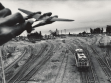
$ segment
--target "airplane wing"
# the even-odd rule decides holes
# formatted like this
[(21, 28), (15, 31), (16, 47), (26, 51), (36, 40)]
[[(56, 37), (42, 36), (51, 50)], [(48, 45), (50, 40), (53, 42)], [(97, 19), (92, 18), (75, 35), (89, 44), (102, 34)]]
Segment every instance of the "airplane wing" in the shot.
[(41, 14), (36, 14), (31, 17), (35, 18), (37, 20), (40, 18)]
[(75, 21), (73, 20), (69, 19), (57, 18), (53, 18), (49, 21)]
[(24, 13), (28, 15), (32, 14), (33, 12), (26, 10), (18, 8), (18, 10), (19, 10)]
[(33, 26), (33, 28), (36, 28), (37, 27), (46, 25), (45, 21), (43, 21)]
[(47, 16), (40, 16), (39, 20), (46, 20), (51, 17)]
[(52, 14), (51, 12), (47, 12), (49, 13), (44, 13), (44, 14), (40, 16), (39, 20), (45, 20), (49, 18)]

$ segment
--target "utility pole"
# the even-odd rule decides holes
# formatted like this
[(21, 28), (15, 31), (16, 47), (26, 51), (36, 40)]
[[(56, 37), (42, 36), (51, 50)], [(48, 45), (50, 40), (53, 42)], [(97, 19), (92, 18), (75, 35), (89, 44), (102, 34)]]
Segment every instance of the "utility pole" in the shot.
[(61, 36), (62, 34), (62, 29), (61, 31)]
[(62, 29), (61, 31), (61, 38), (62, 36)]
[(2, 46), (0, 46), (0, 60), (2, 73), (2, 83), (6, 83), (4, 70), (4, 63), (2, 59), (2, 51), (1, 53)]
[(87, 32), (87, 27), (86, 29), (86, 34)]
[(64, 29), (65, 33), (66, 36), (66, 29)]

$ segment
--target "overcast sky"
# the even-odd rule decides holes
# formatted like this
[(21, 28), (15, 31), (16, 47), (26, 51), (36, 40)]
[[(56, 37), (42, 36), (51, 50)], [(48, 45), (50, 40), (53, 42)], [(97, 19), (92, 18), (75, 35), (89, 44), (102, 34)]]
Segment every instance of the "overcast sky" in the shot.
[(12, 13), (19, 12), (23, 15), (26, 15), (17, 10), (20, 8), (35, 12), (40, 11), (43, 13), (41, 14), (48, 12), (52, 12), (52, 16), (54, 15), (58, 15), (60, 19), (61, 18), (64, 18), (76, 20), (72, 22), (56, 22), (52, 24), (43, 26), (36, 28), (37, 31), (42, 31), (43, 34), (48, 33), (49, 30), (55, 30), (57, 28), (58, 30), (62, 30), (66, 29), (68, 34), (70, 30), (71, 33), (78, 33), (79, 31), (81, 32), (85, 30), (85, 31), (87, 30), (88, 32), (89, 28), (104, 27), (105, 29), (106, 25), (111, 25), (111, 1), (100, 1), (96, 0), (92, 1), (81, 1), (83, 0), (78, 1), (68, 0), (60, 0), (62, 1), (56, 0), (38, 0), (2, 0), (1, 3), (6, 7), (10, 8), (12, 11)]

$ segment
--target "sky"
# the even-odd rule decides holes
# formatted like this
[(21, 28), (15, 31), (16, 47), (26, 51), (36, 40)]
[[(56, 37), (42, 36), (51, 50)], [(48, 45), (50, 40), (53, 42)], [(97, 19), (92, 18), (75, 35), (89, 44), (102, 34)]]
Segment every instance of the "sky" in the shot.
[[(63, 29), (66, 29), (66, 33), (70, 33), (69, 32), (73, 33), (77, 33), (85, 31), (89, 32), (90, 28), (95, 28), (99, 27), (104, 28), (104, 32), (107, 25), (111, 25), (111, 1), (109, 0), (77, 0), (1, 0), (1, 3), (6, 7), (11, 9), (12, 13), (20, 12), (23, 16), (27, 16), (26, 15), (18, 10), (18, 8), (20, 8), (28, 10), (34, 12), (40, 11), (43, 13), (41, 14), (48, 12), (52, 12), (52, 16), (56, 15), (60, 18), (72, 19), (76, 21), (70, 22), (55, 22), (52, 24), (47, 25), (38, 27), (34, 30), (37, 31), (42, 31), (43, 34), (45, 34), (49, 33), (49, 29), (50, 30), (54, 31), (56, 29), (60, 30), (60, 32), (65, 33), (65, 30)], [(26, 32), (25, 32), (21, 34), (24, 35), (26, 35)]]

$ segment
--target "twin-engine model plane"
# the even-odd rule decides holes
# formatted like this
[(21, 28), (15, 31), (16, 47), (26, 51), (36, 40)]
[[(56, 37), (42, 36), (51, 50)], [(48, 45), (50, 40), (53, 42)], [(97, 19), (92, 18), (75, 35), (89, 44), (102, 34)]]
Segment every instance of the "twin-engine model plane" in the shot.
[(24, 17), (25, 19), (26, 20), (32, 18), (38, 19), (41, 15), (41, 12), (40, 11), (36, 12), (33, 12), (26, 10), (18, 8), (18, 10), (19, 10), (24, 13), (28, 15), (29, 16)]
[(50, 16), (53, 14), (50, 12), (46, 13), (45, 12), (42, 16), (40, 11), (38, 12), (33, 12), (22, 9), (19, 8), (17, 9), (24, 13), (28, 15), (29, 16), (25, 17), (26, 20), (31, 18), (35, 18), (36, 20), (37, 21), (41, 21), (36, 25), (32, 27), (35, 28), (39, 26), (44, 26), (42, 25), (50, 24), (56, 21), (66, 21), (71, 22), (69, 21), (73, 21), (75, 20), (68, 19), (58, 18), (58, 16), (57, 15), (53, 16)]

